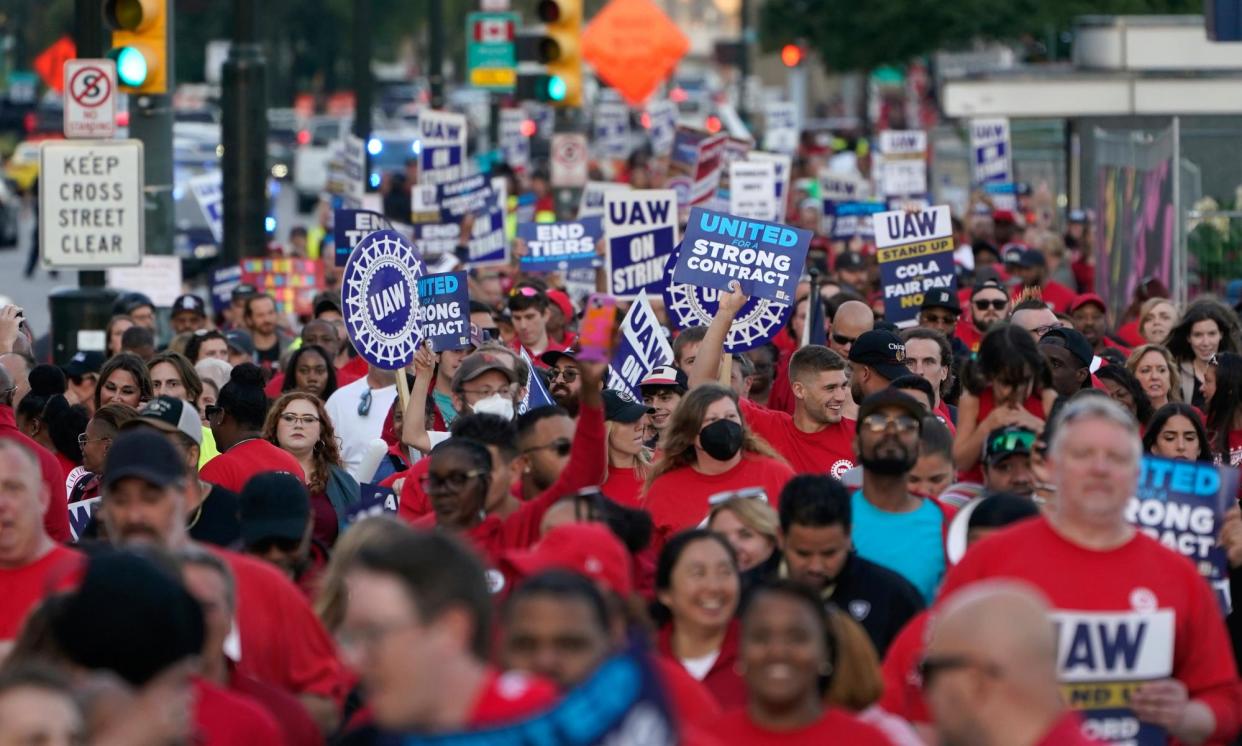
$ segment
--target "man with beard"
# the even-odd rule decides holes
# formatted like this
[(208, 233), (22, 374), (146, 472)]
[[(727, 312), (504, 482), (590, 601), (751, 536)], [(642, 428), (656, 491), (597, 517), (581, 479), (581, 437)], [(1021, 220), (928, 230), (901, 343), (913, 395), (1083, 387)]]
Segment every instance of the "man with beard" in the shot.
[(872, 330), (861, 335), (853, 345), (849, 353), (851, 373), (849, 379), (850, 389), (854, 402), (859, 404), (871, 395), (888, 388), (892, 381), (910, 373), (905, 364), (905, 347), (900, 337), (886, 330)]
[(1075, 297), (1075, 292), (1061, 284), (1049, 279), (1045, 255), (1041, 250), (1018, 244), (1012, 244), (1004, 251), (1004, 260), (1011, 273), (1021, 279), (1024, 288), (1034, 288), (1040, 291), (1042, 300), (1051, 306), (1053, 311), (1060, 313), (1067, 312)]
[(1129, 349), (1115, 341), (1109, 336), (1109, 322), (1107, 305), (1101, 297), (1094, 293), (1084, 293), (1075, 299), (1070, 308), (1070, 312), (1074, 328), (1084, 336), (1091, 345), (1094, 354), (1099, 355), (1109, 347), (1121, 350), (1124, 354), (1129, 355)]
[[(851, 443), (854, 432), (854, 422), (846, 418), (843, 411), (848, 397), (848, 384), (844, 361), (839, 354), (821, 345), (807, 345), (793, 354), (789, 363), (789, 376), (795, 400), (794, 414), (762, 408), (745, 398), (739, 400), (740, 411), (751, 429), (761, 436), (787, 460), (796, 473), (829, 473), (838, 477), (854, 465), (854, 453)], [(739, 290), (720, 294), (719, 308), (698, 351), (697, 358), (691, 372), (691, 385), (697, 386), (715, 382), (720, 364), (725, 340), (736, 314), (749, 298)], [(867, 332), (864, 337), (883, 332)]]
[(1010, 298), (1006, 289), (998, 280), (988, 279), (977, 283), (971, 293), (970, 308), (971, 315), (969, 323), (964, 320), (958, 323), (955, 334), (971, 352), (976, 352), (983, 335), (993, 325), (1006, 318), (1010, 305)]
[(547, 367), (547, 375), (550, 393), (558, 406), (564, 409), (572, 418), (576, 418), (579, 406), (579, 394), (581, 386), (580, 371), (577, 361), (577, 349), (572, 347), (563, 351), (552, 350), (544, 353), (539, 357), (540, 362)]
[(1033, 431), (1019, 425), (1006, 425), (992, 431), (985, 442), (983, 459), (984, 487), (987, 494), (1009, 492), (1022, 497), (1032, 497), (1036, 480), (1031, 467), (1031, 455), (1036, 435)]
[(778, 575), (807, 586), (848, 614), (864, 628), (881, 657), (906, 623), (923, 609), (924, 602), (916, 588), (902, 576), (858, 555), (851, 545), (852, 518), (851, 499), (847, 489), (836, 479), (821, 475), (804, 474), (792, 478), (782, 490), (780, 497), (780, 545), (782, 557)]
[(279, 325), (280, 318), (275, 300), (268, 294), (259, 294), (249, 297), (245, 304), (244, 323), (251, 336), (255, 348), (257, 361), (267, 374), (278, 367), (281, 355), (293, 341), (293, 337)]
[(908, 489), (908, 476), (918, 460), (923, 407), (912, 398), (895, 390), (885, 390), (867, 397), (861, 404), (855, 439), (855, 445), (863, 471), (862, 489), (852, 495), (852, 509), (854, 520), (853, 540), (858, 554), (902, 575), (916, 587), (928, 603), (932, 600), (946, 568), (943, 538), (943, 529), (949, 517), (937, 502), (911, 494)]

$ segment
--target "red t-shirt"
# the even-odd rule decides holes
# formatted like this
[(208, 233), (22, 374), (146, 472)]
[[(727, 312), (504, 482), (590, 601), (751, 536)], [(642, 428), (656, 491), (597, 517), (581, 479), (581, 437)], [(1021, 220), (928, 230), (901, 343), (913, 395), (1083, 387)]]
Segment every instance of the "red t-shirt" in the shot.
[(917, 665), (925, 648), (928, 614), (925, 609), (911, 619), (889, 645), (882, 667), (882, 673), (884, 684), (882, 696), (878, 703), (883, 709), (912, 723), (931, 723), (932, 719), (923, 696), (917, 672)]
[[(543, 352), (562, 352), (569, 348), (570, 344), (564, 340), (558, 341), (548, 336), (547, 344)], [(529, 357), (531, 363), (536, 367), (545, 369), (549, 367), (541, 361), (540, 357), (528, 348), (526, 348), (526, 353)], [(519, 337), (515, 335), (509, 344), (509, 348), (520, 355), (523, 347)]]
[(236, 663), (239, 672), (298, 695), (309, 694), (331, 698), (339, 703), (343, 702), (351, 683), (349, 674), (337, 657), (332, 641), (300, 590), (274, 566), (259, 560), (215, 547), (207, 547), (229, 564), (235, 578), (237, 593), (236, 621), (241, 645), (241, 660)]
[(789, 731), (774, 731), (766, 729), (754, 723), (744, 707), (727, 712), (704, 729), (727, 743), (746, 744), (750, 746), (819, 746), (833, 744), (856, 746), (890, 746), (891, 742), (881, 731), (836, 708), (826, 708), (819, 720), (807, 727)]
[(794, 473), (786, 463), (768, 457), (745, 452), (740, 462), (728, 471), (715, 475), (704, 475), (691, 466), (680, 467), (659, 476), (651, 485), (644, 498), (644, 503), (655, 524), (657, 545), (662, 545), (667, 538), (678, 531), (696, 526), (705, 519), (709, 511), (709, 497), (721, 492), (758, 487), (763, 488), (772, 507), (777, 508), (781, 489)]
[(55, 544), (44, 556), (29, 564), (11, 569), (0, 568), (0, 587), (3, 591), (3, 600), (0, 604), (0, 641), (12, 640), (16, 637), (26, 617), (44, 598), (58, 591), (72, 589), (80, 581), (84, 568), (83, 557), (77, 552)]
[(279, 746), (287, 744), (273, 717), (256, 702), (248, 697), (228, 691), (202, 679), (194, 679), (194, 727), (196, 732), (192, 742), (204, 746)]
[(795, 424), (792, 415), (760, 407), (749, 400), (742, 399), (739, 406), (750, 429), (765, 439), (778, 453), (782, 454), (796, 473), (826, 473), (837, 478), (856, 465), (856, 455), (852, 444), (856, 425), (854, 420), (844, 419), (817, 432), (811, 433), (800, 431)]
[[(730, 622), (717, 657), (707, 674), (700, 682), (721, 709), (726, 710), (744, 706), (747, 700), (746, 684), (736, 669), (740, 640), (740, 623), (735, 619)], [(671, 648), (672, 624), (667, 624), (657, 632), (657, 649), (659, 654), (685, 671), (684, 666)]]
[(978, 329), (969, 313), (965, 313), (959, 320), (955, 329), (955, 335), (965, 346), (971, 352), (977, 352), (978, 348), (983, 336), (983, 332)]
[(69, 543), (73, 538), (70, 530), (65, 479), (65, 474), (55, 456), (41, 445), (21, 432), (16, 426), (14, 410), (7, 405), (0, 405), (0, 437), (13, 439), (32, 451), (39, 461), (42, 480), (49, 493), (49, 501), (43, 517), (44, 527), (50, 537), (59, 543)]
[(489, 668), (484, 685), (478, 693), (464, 726), (470, 728), (499, 725), (520, 720), (551, 707), (559, 697), (558, 692), (552, 684), (536, 677), (517, 672), (500, 672)]
[[(1118, 692), (1125, 684), (1173, 677), (1185, 684), (1191, 698), (1200, 700), (1214, 712), (1217, 726), (1211, 740), (1229, 742), (1242, 726), (1239, 697), (1242, 690), (1218, 601), (1192, 563), (1140, 532), (1119, 548), (1098, 552), (1074, 544), (1057, 533), (1045, 518), (1020, 522), (978, 542), (946, 575), (940, 598), (945, 598), (969, 583), (986, 578), (1012, 578), (1029, 582), (1044, 594), (1052, 608), (1058, 631), (1058, 668), (1070, 702), (1076, 685), (1092, 696), (1104, 689)], [(1115, 709), (1101, 710), (1101, 717), (1134, 720)], [(1137, 741), (1144, 742), (1150, 725), (1144, 723)], [(1090, 734), (1091, 710), (1084, 710)]]
[(721, 713), (721, 709), (716, 700), (703, 684), (694, 678), (678, 661), (663, 655), (657, 655), (650, 658), (658, 672), (660, 679), (671, 702), (672, 710), (677, 722), (702, 727), (710, 725)]
[(306, 709), (296, 697), (278, 688), (231, 670), (228, 686), (229, 690), (249, 698), (264, 708), (275, 720), (282, 733), (286, 746), (322, 746), (324, 739), (315, 721), (311, 718)]
[(601, 492), (606, 496), (616, 502), (628, 507), (637, 508), (641, 507), (641, 494), (645, 480), (638, 478), (635, 467), (622, 467), (608, 466), (608, 477), (600, 487)]
[(275, 445), (260, 438), (254, 438), (237, 444), (209, 461), (200, 472), (200, 479), (240, 494), (248, 480), (258, 474), (268, 472), (289, 472), (305, 483), (305, 477), (301, 465), (292, 455)]
[[(976, 418), (976, 426), (984, 420), (996, 407), (993, 390), (989, 386), (978, 396), (979, 404), (978, 414)], [(1041, 395), (1033, 392), (1025, 401), (1023, 405), (1028, 412), (1042, 420), (1046, 418), (1043, 406)], [(983, 484), (983, 477), (981, 462), (977, 462), (969, 469), (959, 474), (959, 481), (965, 481)], [(988, 433), (984, 433), (985, 439)]]

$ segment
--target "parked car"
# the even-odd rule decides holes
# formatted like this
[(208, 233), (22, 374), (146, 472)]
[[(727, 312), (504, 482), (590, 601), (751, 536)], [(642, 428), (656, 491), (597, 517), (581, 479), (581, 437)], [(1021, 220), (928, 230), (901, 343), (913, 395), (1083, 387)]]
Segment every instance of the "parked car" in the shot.
[(31, 190), (39, 174), (39, 148), (37, 142), (23, 141), (18, 144), (5, 166), (4, 174), (6, 178), (13, 182), (19, 192), (27, 192)]

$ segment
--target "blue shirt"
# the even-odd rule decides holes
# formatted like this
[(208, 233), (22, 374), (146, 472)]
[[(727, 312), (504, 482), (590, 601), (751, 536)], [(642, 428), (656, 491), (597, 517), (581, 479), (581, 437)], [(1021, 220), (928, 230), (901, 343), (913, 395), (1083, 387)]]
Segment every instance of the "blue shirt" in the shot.
[(902, 575), (916, 587), (930, 606), (946, 570), (942, 528), (944, 518), (942, 510), (930, 500), (922, 500), (916, 511), (896, 513), (880, 510), (865, 499), (860, 489), (852, 495), (852, 542), (859, 555)]

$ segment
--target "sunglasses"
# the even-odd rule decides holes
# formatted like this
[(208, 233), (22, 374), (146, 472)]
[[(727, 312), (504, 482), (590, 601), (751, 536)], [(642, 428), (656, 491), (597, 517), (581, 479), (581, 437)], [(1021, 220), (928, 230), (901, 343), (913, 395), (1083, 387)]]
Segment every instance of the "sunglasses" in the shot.
[(965, 655), (947, 656), (927, 656), (918, 663), (917, 670), (921, 683), (922, 688), (926, 691), (932, 686), (935, 679), (942, 673), (967, 668), (977, 668), (993, 676), (1000, 674), (1000, 669), (996, 664), (976, 660)]
[(548, 382), (551, 383), (559, 379), (563, 379), (567, 383), (573, 383), (579, 376), (579, 370), (571, 368), (549, 370), (547, 374)]
[(1012, 453), (1018, 451), (1030, 452), (1033, 448), (1036, 438), (1035, 433), (1030, 431), (1012, 430), (1014, 431), (1003, 432), (989, 439), (987, 443), (987, 451), (992, 454), (1005, 453)]
[(249, 547), (252, 553), (261, 554), (266, 554), (274, 548), (284, 554), (291, 554), (296, 552), (299, 548), (301, 544), (301, 539), (294, 539), (282, 537), (265, 537), (250, 544)]
[(428, 474), (421, 478), (420, 483), (425, 493), (429, 494), (436, 493), (441, 493), (446, 490), (450, 492), (460, 492), (471, 480), (489, 473), (483, 470), (472, 470), (465, 472), (454, 472), (444, 476)]
[(372, 403), (372, 395), (369, 388), (362, 393), (357, 410), (357, 414), (360, 416), (368, 416)]
[(531, 298), (540, 296), (540, 291), (534, 287), (526, 286), (520, 286), (512, 289), (509, 293), (510, 297), (521, 296)]
[(891, 425), (895, 426), (898, 433), (905, 433), (917, 429), (919, 425), (918, 420), (908, 415), (901, 415), (893, 416), (880, 413), (873, 413), (862, 419), (859, 424), (864, 426), (873, 433), (883, 432)]
[(923, 322), (934, 324), (955, 324), (957, 320), (957, 315), (945, 315), (924, 313), (922, 316)]
[(558, 457), (565, 457), (569, 455), (572, 447), (571, 441), (567, 439), (558, 439), (550, 443), (525, 449), (522, 453), (525, 454), (540, 450), (553, 449)]
[(994, 310), (1002, 310), (1006, 308), (1008, 304), (1008, 299), (993, 299), (991, 300), (982, 299), (973, 301), (975, 308), (980, 311), (986, 311), (990, 308)]
[(849, 346), (855, 343), (857, 339), (856, 337), (851, 337), (843, 335), (834, 332), (831, 336), (835, 343), (840, 346)]

